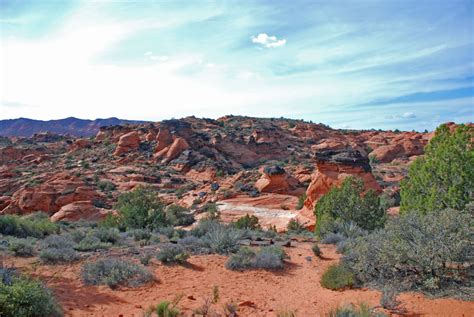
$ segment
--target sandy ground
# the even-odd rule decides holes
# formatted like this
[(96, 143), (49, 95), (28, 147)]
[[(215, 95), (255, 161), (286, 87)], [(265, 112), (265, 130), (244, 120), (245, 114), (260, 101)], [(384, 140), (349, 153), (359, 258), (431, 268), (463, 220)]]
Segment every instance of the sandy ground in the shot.
[[(112, 290), (107, 287), (84, 286), (80, 279), (80, 264), (49, 266), (38, 265), (37, 259), (26, 259), (10, 258), (16, 266), (42, 279), (53, 289), (65, 311), (66, 316), (141, 316), (146, 308), (163, 300), (172, 300), (178, 293), (184, 296), (178, 306), (186, 316), (192, 316), (192, 310), (200, 306), (205, 297), (211, 297), (213, 286), (219, 286), (220, 301), (211, 307), (216, 311), (222, 314), (222, 304), (233, 299), (239, 305), (238, 316), (276, 316), (277, 312), (286, 309), (295, 309), (299, 316), (324, 316), (330, 309), (340, 305), (365, 302), (371, 306), (379, 306), (380, 292), (365, 289), (333, 291), (322, 288), (320, 284), (320, 276), (328, 266), (338, 261), (339, 255), (335, 253), (334, 246), (321, 245), (325, 258), (319, 259), (312, 256), (309, 243), (300, 242), (296, 247), (286, 248), (291, 258), (286, 264), (287, 268), (280, 272), (271, 272), (262, 270), (239, 272), (230, 271), (224, 268), (226, 256), (211, 255), (190, 257), (189, 266), (165, 266), (153, 260), (148, 269), (156, 274), (157, 281), (141, 288)], [(474, 316), (474, 303), (448, 299), (428, 299), (419, 294), (402, 294), (400, 298), (408, 313), (404, 316)]]

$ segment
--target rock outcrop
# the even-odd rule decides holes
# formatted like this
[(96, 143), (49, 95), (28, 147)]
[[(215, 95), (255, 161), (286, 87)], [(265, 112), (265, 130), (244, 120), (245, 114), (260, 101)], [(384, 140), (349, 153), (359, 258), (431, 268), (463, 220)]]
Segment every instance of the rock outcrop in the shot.
[(137, 131), (132, 131), (121, 136), (118, 142), (116, 149), (114, 153), (115, 156), (119, 156), (125, 153), (138, 149), (140, 145), (140, 139), (139, 135)]
[(98, 208), (94, 206), (92, 201), (76, 201), (69, 204), (63, 206), (59, 211), (55, 213), (50, 217), (51, 221), (55, 222), (60, 221), (76, 221), (81, 219), (90, 220), (99, 220), (105, 217), (110, 211), (106, 209)]
[(425, 145), (427, 144), (427, 140), (423, 138), (421, 134), (407, 135), (407, 132), (401, 135), (393, 138), (388, 144), (379, 146), (373, 151), (369, 155), (374, 157), (377, 161), (383, 163), (387, 163), (391, 162), (395, 159), (400, 158), (404, 158), (406, 159), (412, 156), (417, 156), (423, 154), (423, 150)]
[(290, 176), (286, 173), (285, 169), (279, 166), (273, 166), (269, 167), (265, 167), (262, 174), (261, 178), (255, 183), (255, 187), (258, 191), (266, 193), (273, 193), (288, 194), (294, 192), (298, 185), (298, 181), (294, 178)]
[(373, 189), (380, 192), (381, 188), (375, 179), (371, 172), (371, 168), (367, 157), (362, 155), (359, 151), (353, 150), (330, 150), (316, 153), (316, 161), (317, 171), (313, 174), (311, 182), (306, 192), (307, 198), (304, 205), (312, 211), (319, 199), (330, 190), (333, 186), (339, 186), (346, 177), (353, 176), (361, 178), (364, 182), (366, 190)]

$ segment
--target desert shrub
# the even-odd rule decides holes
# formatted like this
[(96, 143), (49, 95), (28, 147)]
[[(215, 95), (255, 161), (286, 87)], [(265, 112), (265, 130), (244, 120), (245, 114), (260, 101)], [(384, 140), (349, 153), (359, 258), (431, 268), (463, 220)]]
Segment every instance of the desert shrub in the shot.
[(361, 303), (358, 307), (353, 305), (345, 306), (334, 309), (329, 312), (328, 317), (385, 317), (388, 316), (382, 313), (377, 312), (372, 309), (365, 303)]
[(82, 239), (74, 248), (75, 250), (82, 251), (94, 251), (102, 249), (106, 249), (110, 248), (112, 244), (103, 242), (98, 238), (92, 235), (88, 235)]
[(336, 244), (345, 239), (346, 238), (342, 235), (338, 233), (328, 232), (330, 233), (325, 234), (321, 240), (321, 243), (324, 244)]
[(253, 267), (257, 268), (270, 269), (282, 269), (284, 266), (284, 260), (288, 257), (284, 251), (281, 247), (277, 246), (269, 246), (267, 247), (262, 247), (255, 257), (253, 261)]
[(256, 268), (271, 269), (282, 269), (284, 265), (284, 261), (288, 256), (281, 247), (277, 246), (270, 246), (261, 248), (256, 252), (248, 247), (241, 247), (237, 253), (230, 256), (226, 264), (226, 268), (233, 270), (240, 270)]
[(33, 256), (35, 252), (34, 247), (35, 241), (31, 239), (10, 239), (8, 249), (15, 254), (15, 256), (29, 257)]
[(99, 227), (94, 229), (89, 233), (93, 236), (97, 238), (102, 242), (105, 243), (115, 244), (116, 243), (120, 240), (120, 234), (119, 230), (115, 228)]
[(237, 316), (238, 306), (233, 300), (226, 302), (222, 305), (224, 313), (224, 316), (229, 317), (235, 317)]
[(81, 271), (82, 279), (85, 284), (100, 285), (107, 285), (112, 288), (124, 285), (134, 287), (144, 284), (152, 280), (153, 277), (145, 268), (130, 261), (116, 258), (107, 258), (105, 259), (100, 259), (94, 262), (89, 262), (84, 264)]
[(194, 217), (187, 208), (184, 207), (176, 204), (170, 204), (166, 209), (166, 215), (167, 223), (168, 223), (174, 226), (186, 226), (191, 225), (195, 221)]
[(373, 230), (377, 228), (382, 227), (386, 219), (386, 211), (381, 207), (380, 200), (375, 191), (369, 190), (364, 195), (364, 184), (362, 180), (351, 176), (346, 178), (340, 187), (334, 187), (319, 200), (315, 208), (315, 214), (318, 220), (316, 226), (316, 233), (320, 235), (323, 232), (328, 230), (325, 228), (329, 226), (338, 219), (343, 222), (353, 222), (363, 229), (368, 230)]
[(211, 202), (207, 202), (203, 207), (202, 210), (207, 213), (207, 218), (210, 220), (216, 220), (220, 219), (220, 212), (218, 208), (216, 203)]
[(397, 300), (397, 297), (398, 293), (394, 288), (385, 286), (382, 290), (382, 294), (380, 302), (381, 306), (386, 309), (391, 310), (396, 310), (400, 306), (401, 302)]
[(470, 126), (460, 125), (451, 133), (449, 126), (443, 124), (436, 130), (436, 134), (425, 148), (425, 155), (417, 159), (410, 165), (408, 177), (401, 182), (401, 202), (400, 209), (401, 213), (410, 212), (418, 212), (424, 214), (434, 211), (447, 208), (462, 210), (467, 203), (471, 201), (474, 185), (474, 128)]
[(34, 217), (22, 217), (14, 215), (4, 215), (0, 216), (0, 233), (4, 235), (9, 235), (21, 238), (33, 237), (36, 238), (44, 238), (45, 236), (59, 232), (59, 226), (48, 219), (43, 217), (39, 214)]
[(210, 229), (202, 238), (205, 244), (209, 247), (212, 252), (220, 254), (228, 254), (237, 251), (239, 247), (238, 242), (242, 237), (242, 231), (229, 226), (219, 225), (214, 228)]
[(189, 257), (189, 255), (181, 245), (172, 244), (168, 244), (161, 247), (161, 248), (157, 255), (157, 259), (163, 263), (168, 264), (182, 264), (186, 262)]
[(357, 239), (349, 248), (344, 259), (348, 266), (352, 268), (361, 282), (378, 286), (383, 286), (389, 284), (404, 290), (421, 290), (431, 293), (446, 292), (453, 289), (462, 294), (461, 288), (470, 286), (467, 268), (457, 264), (468, 262), (472, 253), (472, 233), (473, 221), (472, 212), (449, 210), (430, 213), (424, 216), (417, 213), (410, 213), (390, 220), (383, 229), (374, 232), (365, 237)]
[(145, 254), (139, 256), (139, 260), (142, 265), (148, 266), (152, 257), (153, 256), (149, 253), (145, 253)]
[(296, 209), (299, 210), (303, 208), (304, 207), (304, 203), (307, 198), (307, 196), (305, 192), (304, 194), (303, 194), (298, 197), (298, 201)]
[(103, 192), (110, 192), (115, 190), (116, 189), (116, 185), (110, 181), (98, 181), (97, 184), (98, 189)]
[(219, 227), (223, 226), (223, 224), (219, 223), (217, 220), (203, 219), (198, 222), (198, 223), (190, 232), (191, 235), (198, 237), (202, 237), (207, 233), (212, 230), (214, 230)]
[(119, 222), (128, 229), (146, 228), (151, 230), (166, 225), (166, 220), (165, 205), (159, 198), (153, 189), (145, 187), (139, 187), (131, 191), (124, 193), (119, 196), (117, 204), (115, 206), (119, 213), (118, 218)]
[(39, 256), (42, 261), (46, 263), (66, 263), (74, 261), (78, 258), (77, 254), (74, 248), (76, 245), (68, 236), (56, 235), (51, 235), (42, 241), (41, 250)]
[(227, 268), (231, 270), (238, 270), (252, 268), (253, 266), (253, 261), (256, 255), (256, 254), (251, 248), (247, 247), (241, 247), (236, 254), (231, 255), (227, 262), (226, 263), (226, 268)]
[(318, 257), (321, 257), (322, 256), (322, 252), (317, 243), (314, 243), (311, 248), (314, 255)]
[(174, 317), (179, 316), (180, 312), (176, 307), (174, 307), (172, 303), (168, 301), (161, 301), (156, 307), (156, 313), (158, 317)]
[(288, 222), (287, 227), (287, 231), (289, 232), (298, 233), (304, 231), (306, 231), (305, 227), (300, 223), (298, 219), (292, 219)]
[(326, 288), (334, 290), (342, 289), (346, 287), (349, 287), (353, 285), (355, 281), (353, 273), (346, 268), (342, 263), (332, 265), (326, 270), (322, 276), (321, 281), (321, 285)]
[(207, 244), (203, 242), (200, 238), (193, 236), (188, 236), (178, 240), (178, 245), (182, 246), (186, 251), (191, 253), (192, 254), (207, 254), (211, 252), (211, 251), (207, 245)]
[(0, 279), (0, 308), (1, 316), (10, 317), (22, 316), (23, 317), (50, 316), (62, 316), (62, 312), (51, 291), (40, 282), (29, 278), (17, 276), (12, 278), (7, 283)]
[(249, 216), (251, 215), (246, 214), (246, 215), (240, 218), (235, 222), (233, 224), (236, 228), (241, 229), (248, 229), (253, 230), (260, 229), (259, 221), (257, 217), (253, 215)]
[(143, 229), (136, 229), (128, 232), (129, 235), (133, 236), (133, 237), (135, 241), (148, 240), (150, 239), (152, 235), (150, 231)]

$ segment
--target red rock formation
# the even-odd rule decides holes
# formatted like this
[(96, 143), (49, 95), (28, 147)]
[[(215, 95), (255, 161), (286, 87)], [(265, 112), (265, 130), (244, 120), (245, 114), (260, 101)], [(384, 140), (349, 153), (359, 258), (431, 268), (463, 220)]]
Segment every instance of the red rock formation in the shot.
[(298, 182), (296, 179), (288, 175), (284, 169), (278, 166), (264, 168), (261, 178), (255, 183), (255, 187), (261, 192), (274, 193), (288, 194), (293, 192), (297, 188)]
[(310, 184), (306, 192), (307, 198), (304, 205), (312, 211), (319, 199), (330, 190), (333, 186), (339, 186), (346, 177), (353, 176), (361, 178), (364, 182), (366, 189), (372, 189), (381, 192), (381, 187), (376, 181), (372, 174), (368, 159), (362, 156), (358, 151), (348, 150), (343, 150), (339, 151), (326, 151), (317, 153), (316, 158), (317, 171), (313, 176)]
[(115, 156), (120, 156), (121, 154), (129, 152), (138, 149), (140, 145), (140, 139), (139, 135), (137, 131), (132, 131), (121, 136), (117, 145), (117, 147), (114, 153)]
[(427, 144), (427, 140), (423, 138), (421, 134), (404, 133), (398, 136), (397, 136), (390, 140), (389, 144), (377, 147), (374, 151), (370, 152), (370, 156), (375, 157), (379, 162), (386, 163), (390, 162), (398, 158), (406, 158), (423, 154), (423, 150), (425, 145)]
[(157, 159), (161, 159), (161, 157), (165, 163), (169, 162), (176, 158), (184, 151), (189, 148), (189, 145), (185, 139), (180, 137), (177, 137), (173, 142), (172, 144), (164, 148), (160, 151), (155, 154), (155, 158)]
[(170, 145), (172, 142), (173, 141), (172, 136), (168, 129), (164, 128), (160, 128), (159, 132), (156, 138), (157, 145), (156, 146), (155, 150), (157, 153), (159, 152)]
[(71, 145), (69, 149), (70, 152), (74, 152), (80, 150), (80, 149), (89, 148), (92, 146), (92, 142), (90, 140), (84, 139), (76, 139)]
[(49, 214), (57, 212), (61, 207), (76, 201), (92, 200), (96, 199), (100, 200), (101, 196), (90, 187), (85, 185), (82, 180), (66, 174), (60, 174), (35, 187), (24, 187), (18, 190), (12, 195), (10, 204), (1, 211), (0, 213), (29, 213), (39, 211), (43, 211)]
[(95, 207), (91, 201), (76, 201), (69, 204), (63, 206), (59, 211), (55, 213), (49, 218), (54, 222), (67, 220), (68, 221), (76, 221), (81, 219), (90, 220), (99, 220), (105, 217), (111, 211), (104, 209)]

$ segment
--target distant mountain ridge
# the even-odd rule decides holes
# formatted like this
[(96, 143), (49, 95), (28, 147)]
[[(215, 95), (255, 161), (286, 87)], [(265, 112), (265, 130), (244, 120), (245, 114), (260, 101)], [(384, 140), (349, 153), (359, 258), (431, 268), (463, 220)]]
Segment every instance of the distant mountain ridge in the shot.
[(36, 133), (47, 132), (64, 135), (68, 134), (72, 136), (83, 137), (93, 136), (98, 132), (100, 127), (108, 126), (143, 123), (147, 121), (124, 120), (113, 117), (109, 118), (92, 120), (84, 119), (80, 119), (72, 117), (61, 119), (44, 121), (24, 118), (0, 120), (0, 136), (30, 137)]

